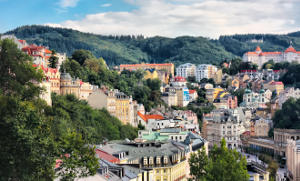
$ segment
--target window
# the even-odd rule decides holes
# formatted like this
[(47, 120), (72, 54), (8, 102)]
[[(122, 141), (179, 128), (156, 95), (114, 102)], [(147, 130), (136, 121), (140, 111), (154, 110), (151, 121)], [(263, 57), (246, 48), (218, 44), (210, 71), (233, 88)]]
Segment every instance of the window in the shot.
[(156, 170), (156, 173), (159, 173), (159, 170)]
[(166, 173), (166, 169), (164, 169), (164, 173)]

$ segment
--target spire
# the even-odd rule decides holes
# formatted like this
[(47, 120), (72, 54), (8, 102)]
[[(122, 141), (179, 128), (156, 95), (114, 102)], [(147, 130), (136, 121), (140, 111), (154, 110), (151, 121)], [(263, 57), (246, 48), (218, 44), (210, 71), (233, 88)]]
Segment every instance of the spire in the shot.
[(261, 48), (259, 47), (261, 46), (257, 46), (255, 52), (260, 53), (262, 52)]

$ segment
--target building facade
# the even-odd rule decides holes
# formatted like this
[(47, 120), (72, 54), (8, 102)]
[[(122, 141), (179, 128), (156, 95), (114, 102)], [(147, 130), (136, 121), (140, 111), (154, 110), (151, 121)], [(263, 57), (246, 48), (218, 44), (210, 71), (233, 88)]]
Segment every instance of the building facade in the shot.
[(276, 63), (281, 62), (294, 62), (294, 61), (299, 63), (300, 61), (300, 51), (296, 51), (291, 44), (284, 52), (263, 52), (259, 46), (257, 46), (256, 50), (253, 52), (246, 52), (243, 56), (243, 61), (246, 62), (250, 62), (256, 64), (260, 67), (262, 67), (262, 65), (270, 60), (272, 60)]
[(94, 91), (88, 96), (87, 100), (90, 105), (94, 108), (99, 109), (106, 108), (110, 114), (116, 117), (124, 124), (129, 124), (133, 126), (137, 126), (137, 120), (135, 120), (135, 108), (139, 107), (135, 101), (133, 101), (131, 96), (126, 96), (123, 92), (119, 92), (118, 90), (105, 90), (98, 89), (100, 90)]
[(300, 181), (300, 143), (299, 139), (298, 141), (290, 140), (291, 139), (287, 140), (286, 155), (286, 162), (288, 173), (288, 178), (292, 181)]
[(196, 81), (200, 82), (201, 80), (205, 78), (207, 79), (214, 78), (215, 73), (218, 71), (217, 67), (213, 65), (207, 64), (201, 64), (197, 66), (196, 73)]
[(223, 137), (226, 141), (227, 147), (232, 149), (237, 148), (238, 148), (242, 145), (240, 137), (241, 134), (245, 132), (245, 128), (247, 124), (246, 119), (244, 116), (244, 114), (241, 109), (230, 110), (226, 109), (216, 109), (218, 110), (214, 110), (209, 114), (207, 114), (203, 116), (203, 121), (202, 136), (209, 142), (209, 146), (211, 147), (215, 144), (220, 145), (220, 141), (221, 141)]
[(266, 107), (266, 103), (269, 103), (270, 101), (270, 99), (268, 99), (265, 93), (265, 91), (266, 90), (262, 89), (258, 92), (252, 92), (252, 90), (248, 89), (246, 89), (244, 94), (243, 97), (243, 106), (250, 108), (264, 108)]
[(179, 65), (176, 69), (176, 76), (180, 76), (186, 78), (190, 77), (194, 77), (196, 72), (196, 67), (195, 65), (190, 63), (186, 63), (186, 64)]

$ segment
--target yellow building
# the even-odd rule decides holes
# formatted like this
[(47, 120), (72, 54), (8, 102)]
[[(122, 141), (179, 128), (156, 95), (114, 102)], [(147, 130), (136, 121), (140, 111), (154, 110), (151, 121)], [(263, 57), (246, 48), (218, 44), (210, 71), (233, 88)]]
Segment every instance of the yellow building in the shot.
[(60, 95), (74, 94), (78, 99), (80, 96), (80, 80), (78, 79), (72, 79), (72, 78), (69, 73), (63, 73), (61, 74), (60, 87)]
[(220, 70), (216, 70), (218, 71), (214, 73), (216, 74), (213, 75), (214, 82), (217, 84), (221, 84), (222, 82), (223, 72), (222, 74), (222, 69), (218, 69)]
[(134, 107), (138, 104), (134, 101), (133, 101), (131, 95), (130, 97), (126, 95), (122, 92), (120, 92), (117, 90), (108, 90), (104, 91), (102, 90), (98, 90), (93, 92), (92, 93), (88, 98), (87, 100), (89, 104), (89, 105), (96, 109), (99, 109), (106, 108), (110, 114), (116, 117), (124, 124), (129, 124), (136, 127), (135, 123), (135, 119), (134, 112), (135, 112)]
[(62, 73), (60, 77), (60, 95), (64, 95), (71, 94), (75, 95), (78, 99), (85, 100), (87, 100), (89, 96), (93, 91), (93, 87), (91, 84), (84, 82), (77, 78), (78, 79), (73, 79), (70, 75), (69, 73)]
[(104, 151), (112, 155), (120, 160), (120, 164), (133, 165), (141, 169), (146, 170), (153, 170), (153, 177), (145, 180), (158, 181), (180, 181), (178, 180), (186, 181), (189, 175), (186, 169), (188, 166), (188, 162), (186, 157), (188, 153), (182, 147), (171, 142), (161, 143), (163, 142), (156, 142), (133, 142), (129, 143), (123, 142), (117, 142), (109, 143), (100, 148)]
[(239, 80), (236, 78), (234, 78), (231, 82), (231, 87), (233, 87), (237, 89), (239, 89)]
[(145, 72), (144, 79), (147, 79), (145, 80), (150, 79), (158, 79), (158, 72), (154, 69), (147, 69)]
[(121, 64), (119, 67), (120, 71), (127, 70), (133, 71), (141, 69), (142, 70), (152, 69), (161, 70), (165, 70), (167, 73), (172, 75), (173, 77), (174, 75), (174, 64), (172, 63), (155, 64), (148, 64), (142, 63), (140, 64)]

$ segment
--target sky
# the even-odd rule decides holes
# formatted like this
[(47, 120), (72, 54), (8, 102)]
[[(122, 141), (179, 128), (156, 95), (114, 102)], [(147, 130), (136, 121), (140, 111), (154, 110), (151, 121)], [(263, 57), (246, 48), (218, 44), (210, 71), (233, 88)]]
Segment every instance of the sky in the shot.
[(36, 24), (70, 28), (85, 32), (107, 35), (129, 35), (161, 36), (174, 37), (187, 35), (194, 36), (202, 36), (212, 38), (217, 38), (221, 35), (243, 34), (250, 33), (273, 33), (280, 34), (297, 31), (300, 31), (300, 0), (25, 0), (0, 0), (0, 34), (20, 26)]

